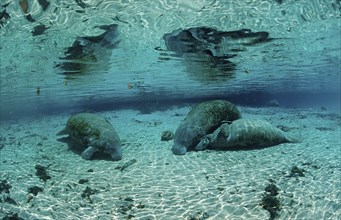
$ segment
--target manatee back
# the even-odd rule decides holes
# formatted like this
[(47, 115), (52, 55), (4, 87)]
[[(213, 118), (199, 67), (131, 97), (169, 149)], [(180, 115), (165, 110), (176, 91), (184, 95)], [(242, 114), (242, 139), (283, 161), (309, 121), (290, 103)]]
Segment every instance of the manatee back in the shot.
[(226, 147), (264, 147), (276, 145), (282, 143), (288, 142), (285, 134), (281, 130), (276, 127), (265, 121), (256, 119), (256, 120), (239, 119), (233, 122), (229, 127)]
[(67, 132), (71, 138), (80, 141), (84, 145), (88, 145), (90, 141), (102, 143), (111, 143), (115, 145), (115, 146), (120, 145), (120, 140), (116, 131), (113, 127), (105, 118), (95, 114), (89, 113), (81, 113), (71, 117), (68, 121), (66, 128)]
[(203, 102), (194, 107), (188, 114), (184, 120), (184, 123), (188, 123), (194, 126), (199, 126), (203, 128), (207, 133), (211, 133), (220, 125), (222, 121), (233, 121), (241, 118), (241, 114), (235, 105), (227, 101), (223, 100), (214, 100), (210, 101)]

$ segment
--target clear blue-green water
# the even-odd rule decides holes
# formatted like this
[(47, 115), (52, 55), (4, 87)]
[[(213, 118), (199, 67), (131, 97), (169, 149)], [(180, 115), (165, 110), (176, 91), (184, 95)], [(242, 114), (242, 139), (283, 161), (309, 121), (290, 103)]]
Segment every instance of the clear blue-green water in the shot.
[[(83, 109), (84, 105), (93, 107), (121, 103), (136, 103), (141, 101), (155, 103), (207, 98), (214, 97), (226, 97), (243, 94), (257, 100), (257, 94), (261, 93), (268, 98), (283, 98), (286, 105), (312, 105), (317, 106), (328, 105), (330, 109), (340, 110), (340, 1), (332, 1), (205, 1), (201, 1), (82, 1), (49, 1), (48, 7), (43, 8), (39, 1), (28, 2), (27, 14), (25, 16), (18, 2), (2, 1), (2, 11), (6, 11), (10, 18), (4, 16), (1, 20), (1, 111), (2, 119), (19, 115), (31, 115), (51, 112), (54, 108), (58, 112), (64, 112), (74, 108)], [(244, 46), (237, 40), (223, 42), (222, 50), (223, 54), (231, 54), (231, 50), (238, 49), (237, 56), (227, 59), (235, 65), (230, 77), (221, 76), (220, 70), (202, 62), (194, 62), (186, 57), (172, 57), (172, 53), (167, 53), (163, 35), (180, 28), (185, 29), (206, 26), (222, 31), (232, 31), (242, 29), (250, 29), (254, 32), (265, 31), (275, 40), (251, 46)], [(62, 62), (67, 48), (71, 46), (77, 37), (96, 36), (105, 32), (95, 26), (117, 24), (117, 29), (119, 44), (113, 49), (95, 49), (95, 59), (82, 60), (83, 65), (82, 74), (64, 75), (62, 69), (55, 67)], [(35, 27), (43, 24), (46, 28), (42, 33), (32, 34)], [(27, 20), (29, 14), (34, 22)], [(128, 85), (138, 85), (129, 89)], [(26, 108), (26, 113), (21, 110)]]
[[(153, 0), (15, 0), (0, 0), (0, 218), (25, 219), (194, 219), (198, 220), (211, 219), (341, 219), (340, 118), (341, 0)], [(285, 132), (293, 133), (303, 140), (299, 143), (284, 143), (265, 148), (248, 150), (191, 150), (182, 156), (173, 154), (174, 140), (162, 141), (160, 137), (163, 131), (174, 133), (196, 102), (223, 98), (237, 105), (243, 118), (265, 120)], [(56, 133), (62, 130), (70, 116), (80, 112), (92, 112), (104, 117), (113, 125), (122, 141), (122, 160), (115, 161), (100, 154), (88, 160), (82, 159), (80, 153), (57, 140)], [(265, 189), (273, 184), (279, 188), (276, 197), (280, 203), (275, 214), (264, 207), (264, 198), (271, 193)], [(39, 167), (44, 167), (50, 179), (38, 174)], [(169, 35), (184, 37), (178, 41), (170, 41)]]

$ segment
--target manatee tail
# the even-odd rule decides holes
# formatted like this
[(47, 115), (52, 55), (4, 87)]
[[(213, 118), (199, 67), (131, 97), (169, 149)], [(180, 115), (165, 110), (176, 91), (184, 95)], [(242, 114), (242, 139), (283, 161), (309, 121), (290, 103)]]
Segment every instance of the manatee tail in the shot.
[(290, 134), (285, 134), (285, 135), (287, 142), (292, 143), (300, 143), (304, 140), (303, 139), (300, 135)]

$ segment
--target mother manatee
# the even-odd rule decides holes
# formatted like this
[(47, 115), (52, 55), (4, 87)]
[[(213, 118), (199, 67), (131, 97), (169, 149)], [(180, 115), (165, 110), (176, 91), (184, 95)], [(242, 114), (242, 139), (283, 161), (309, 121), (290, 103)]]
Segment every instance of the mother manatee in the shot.
[(200, 103), (192, 109), (178, 127), (175, 133), (174, 141), (174, 145), (172, 148), (172, 152), (177, 155), (184, 155), (188, 151), (194, 149), (199, 142), (200, 142), (201, 138), (210, 133), (211, 133), (220, 126), (222, 121), (232, 121), (240, 118), (241, 116), (239, 111), (235, 105), (227, 101), (223, 100), (213, 100)]

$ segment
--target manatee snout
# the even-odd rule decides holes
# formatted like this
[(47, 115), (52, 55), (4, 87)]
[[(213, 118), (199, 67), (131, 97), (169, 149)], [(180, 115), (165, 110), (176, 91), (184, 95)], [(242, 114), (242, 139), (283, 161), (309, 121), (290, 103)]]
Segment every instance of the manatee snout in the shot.
[(118, 153), (112, 153), (114, 154), (110, 154), (113, 160), (116, 161), (123, 159), (122, 158), (122, 154)]
[(122, 158), (122, 153), (121, 148), (120, 146), (116, 146), (116, 147), (109, 148), (105, 150), (105, 154), (106, 153), (110, 154), (113, 160), (116, 161), (121, 160)]
[(117, 161), (122, 159), (122, 155), (121, 144), (120, 140), (117, 138), (118, 139), (110, 140), (111, 141), (103, 140), (96, 140), (91, 142), (94, 147), (95, 145), (95, 149), (98, 151), (100, 151), (106, 153), (110, 155), (114, 161)]
[(192, 147), (193, 145), (193, 141), (195, 141), (197, 135), (196, 133), (196, 129), (193, 128), (190, 124), (184, 123), (180, 125), (175, 134), (174, 143), (172, 150), (173, 154), (178, 155), (184, 155), (187, 153), (188, 149)]
[(171, 151), (172, 149), (173, 154), (178, 155), (185, 155), (187, 151), (187, 148), (184, 146), (179, 144), (175, 144), (172, 148)]

